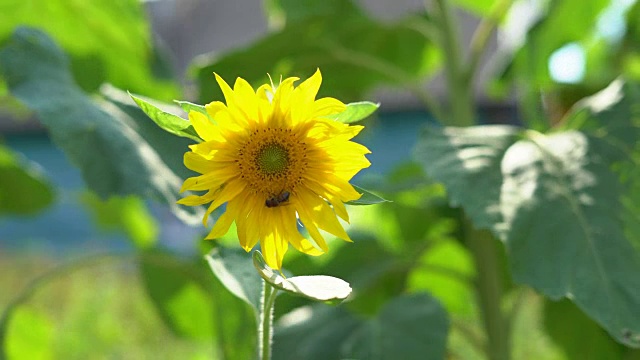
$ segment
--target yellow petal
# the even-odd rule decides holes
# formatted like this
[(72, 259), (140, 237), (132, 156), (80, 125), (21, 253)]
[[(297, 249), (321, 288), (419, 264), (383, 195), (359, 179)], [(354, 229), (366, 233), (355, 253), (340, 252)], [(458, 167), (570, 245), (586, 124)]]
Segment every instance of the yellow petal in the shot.
[(311, 210), (310, 214), (315, 224), (318, 224), (318, 227), (338, 237), (348, 241), (351, 241), (349, 237), (342, 226), (339, 222), (334, 212), (327, 204), (327, 203), (316, 195), (308, 191), (300, 191), (299, 195), (303, 205)]
[(344, 205), (339, 196), (337, 196), (319, 184), (315, 182), (306, 182), (305, 185), (314, 193), (319, 196), (328, 200), (331, 204), (335, 213), (345, 221), (349, 222), (349, 216)]
[[(265, 218), (264, 221), (265, 228), (262, 229), (265, 233), (260, 240), (261, 247), (265, 261), (269, 266), (275, 269), (281, 269), (282, 265), (282, 259), (283, 259), (288, 247), (288, 241), (283, 237), (282, 230), (278, 225), (275, 216), (279, 215), (274, 211), (264, 211)], [(278, 210), (276, 208), (266, 210)]]
[(290, 206), (279, 207), (281, 214), (280, 218), (281, 222), (280, 226), (282, 226), (284, 238), (290, 242), (298, 251), (314, 256), (322, 255), (324, 252), (316, 247), (308, 240), (304, 238), (297, 228), (297, 221), (295, 209)]
[(211, 202), (215, 197), (215, 191), (210, 191), (205, 194), (201, 196), (197, 195), (190, 195), (178, 200), (177, 203), (178, 204), (190, 206), (198, 206), (207, 203)]
[(241, 78), (237, 78), (234, 87), (234, 91), (236, 103), (237, 107), (244, 113), (246, 119), (255, 121), (258, 117), (258, 99), (253, 89), (249, 83), (245, 80)]
[(204, 238), (209, 240), (218, 238), (224, 236), (228, 231), (231, 224), (233, 223), (234, 219), (233, 215), (230, 214), (228, 210), (218, 218), (209, 234)]
[(235, 106), (235, 99), (233, 91), (223, 78), (221, 77), (216, 73), (214, 73), (214, 75), (219, 86), (224, 95), (227, 106), (228, 107)]
[(300, 207), (298, 211), (301, 221), (303, 225), (309, 233), (309, 234), (319, 248), (326, 252), (328, 251), (328, 247), (324, 238), (319, 231), (308, 212), (304, 207)]
[(236, 196), (242, 191), (244, 190), (244, 184), (238, 181), (229, 181), (219, 192), (216, 196), (215, 200), (211, 204), (205, 213), (203, 220), (203, 224), (206, 226), (207, 221), (210, 214), (216, 209), (223, 204), (234, 198)]
[[(274, 115), (271, 120), (279, 122), (283, 122), (287, 123), (290, 119), (290, 98), (293, 91), (293, 83), (298, 80), (298, 78), (292, 77), (284, 80), (277, 88), (272, 102)], [(274, 126), (282, 126), (283, 124), (275, 123)]]
[(215, 121), (219, 113), (227, 111), (227, 106), (223, 103), (219, 101), (214, 101), (210, 103), (205, 105), (205, 108), (210, 117)]
[(236, 171), (229, 167), (223, 167), (210, 171), (203, 175), (187, 178), (184, 182), (179, 192), (183, 192), (187, 190), (198, 191), (213, 189), (217, 188), (231, 178), (237, 175)]
[(208, 141), (214, 140), (215, 141), (224, 141), (215, 125), (208, 119), (206, 115), (196, 111), (189, 111), (189, 119), (194, 128), (198, 134), (203, 140)]
[(334, 98), (326, 97), (317, 100), (314, 102), (311, 117), (314, 118), (325, 117), (331, 115), (338, 114), (346, 110), (346, 105), (340, 101)]
[(184, 155), (184, 163), (187, 168), (202, 174), (211, 171), (215, 168), (215, 163), (207, 159), (201, 155), (193, 152), (186, 152)]
[(266, 100), (270, 103), (270, 97), (274, 96), (273, 95), (272, 93), (272, 89), (271, 85), (267, 84), (262, 84), (256, 91), (256, 95), (259, 99)]
[(322, 81), (321, 73), (320, 73), (319, 68), (312, 76), (300, 84), (293, 92), (291, 98), (291, 120), (294, 125), (298, 123), (307, 121), (311, 115), (314, 101)]
[(246, 240), (240, 239), (241, 245), (247, 252), (251, 250), (256, 244), (260, 237), (260, 228), (261, 220), (263, 219), (262, 215), (262, 211), (264, 207), (262, 203), (257, 204), (255, 201), (253, 204), (250, 204), (252, 211), (248, 214), (246, 222)]

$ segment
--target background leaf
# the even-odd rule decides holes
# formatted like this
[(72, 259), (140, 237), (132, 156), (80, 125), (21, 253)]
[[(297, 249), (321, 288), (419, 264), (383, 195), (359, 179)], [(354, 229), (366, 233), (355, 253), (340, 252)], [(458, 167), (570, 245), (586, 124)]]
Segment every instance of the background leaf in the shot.
[[(426, 172), (446, 185), (450, 198), (465, 209), (476, 225), (490, 228), (502, 238), (506, 245), (513, 277), (516, 282), (528, 284), (552, 299), (569, 298), (610, 333), (616, 340), (629, 346), (639, 346), (636, 342), (640, 319), (634, 309), (640, 300), (640, 259), (626, 236), (622, 226), (630, 207), (625, 208), (625, 188), (636, 188), (638, 179), (632, 178), (623, 183), (615, 169), (626, 169), (623, 165), (636, 162), (635, 143), (639, 131), (637, 110), (634, 105), (640, 92), (636, 87), (618, 82), (579, 106), (565, 124), (566, 131), (545, 135), (534, 132), (525, 132), (526, 138), (518, 141), (518, 131), (513, 128), (479, 126), (465, 129), (428, 128), (419, 142), (416, 152), (418, 159), (423, 162)], [(630, 238), (638, 237), (627, 229)], [(575, 131), (569, 128), (581, 128), (584, 132)]]
[(155, 219), (149, 212), (145, 204), (142, 200), (135, 196), (121, 197), (111, 197), (105, 201), (101, 199), (93, 193), (89, 192), (85, 192), (82, 196), (81, 200), (92, 215), (97, 224), (103, 229), (113, 231), (122, 230), (129, 238), (137, 249), (146, 249), (154, 247), (158, 241), (159, 226)]
[(34, 359), (48, 359), (52, 358), (52, 345), (55, 333), (51, 319), (46, 314), (26, 306), (21, 306), (11, 315), (10, 330), (3, 345), (6, 349), (6, 353), (0, 349), (0, 355), (5, 355), (9, 358), (14, 359), (21, 359), (25, 358)]
[(640, 314), (634, 310), (640, 301), (640, 278), (634, 275), (640, 273), (640, 260), (623, 233), (620, 220), (619, 187), (617, 180), (601, 157), (599, 149), (583, 134), (575, 131), (546, 136), (531, 142), (519, 142), (510, 148), (503, 161), (504, 182), (502, 188), (502, 199), (507, 231), (505, 238), (515, 281), (529, 284), (553, 299), (568, 297), (603, 326), (619, 341), (632, 345), (623, 335), (626, 329), (636, 333), (640, 331)]
[(517, 139), (521, 130), (517, 127), (500, 125), (489, 125), (464, 128), (441, 127), (431, 126), (425, 128), (419, 139), (414, 152), (414, 157), (424, 168), (427, 174), (445, 185), (452, 206), (462, 206), (477, 228), (485, 228), (490, 229), (501, 222), (500, 195), (500, 185), (503, 181), (500, 169), (502, 158), (507, 150)]
[(371, 192), (360, 187), (352, 184), (352, 185), (356, 191), (362, 194), (359, 199), (346, 202), (345, 204), (350, 205), (373, 205), (383, 203), (388, 201), (379, 196), (372, 193)]
[[(206, 103), (223, 97), (212, 75), (214, 71), (230, 83), (241, 76), (255, 86), (270, 82), (267, 73), (278, 79), (280, 75), (307, 78), (318, 68), (322, 69), (324, 81), (319, 96), (331, 96), (347, 102), (360, 100), (365, 92), (383, 84), (399, 85), (414, 84), (421, 79), (433, 74), (439, 64), (440, 58), (438, 50), (419, 28), (428, 20), (424, 17), (417, 16), (389, 25), (379, 23), (369, 18), (350, 1), (340, 1), (341, 5), (333, 7), (327, 6), (318, 1), (301, 6), (288, 1), (281, 1), (283, 15), (289, 19), (285, 27), (257, 41), (249, 47), (232, 52), (220, 57), (201, 58), (193, 67), (192, 72), (197, 78), (200, 90), (199, 103)], [(313, 13), (312, 8), (323, 8), (319, 13)]]
[(282, 290), (291, 294), (305, 297), (311, 300), (329, 302), (342, 301), (350, 294), (352, 290), (349, 284), (343, 280), (335, 277), (322, 275), (285, 277), (273, 271), (267, 264), (259, 251), (254, 251), (253, 256), (253, 262), (254, 266), (264, 281), (268, 282), (269, 284), (277, 289)]
[(201, 140), (193, 127), (189, 121), (171, 113), (162, 110), (139, 97), (130, 94), (131, 97), (140, 108), (147, 115), (162, 129), (172, 134), (183, 137), (189, 138), (200, 143)]
[(52, 186), (37, 165), (18, 155), (13, 152), (8, 148), (0, 145), (0, 215), (4, 214), (17, 215), (30, 215), (35, 214), (41, 211), (52, 203), (54, 198), (54, 192)]
[[(176, 205), (181, 179), (155, 150), (164, 148), (177, 141), (171, 136), (166, 136), (161, 146), (154, 141), (155, 148), (149, 144), (155, 134), (144, 127), (112, 103), (105, 102), (98, 104), (81, 91), (74, 83), (68, 71), (68, 62), (61, 50), (43, 33), (35, 29), (19, 28), (9, 43), (0, 52), (0, 64), (11, 93), (36, 113), (39, 119), (49, 130), (53, 140), (81, 170), (88, 186), (102, 197), (133, 194), (158, 199), (168, 205), (176, 215), (187, 221), (193, 221), (200, 216), (192, 214), (201, 210), (187, 209)], [(178, 152), (170, 152), (179, 159), (182, 154)]]
[(366, 101), (350, 103), (347, 106), (346, 110), (341, 113), (334, 115), (330, 116), (330, 118), (342, 123), (348, 124), (357, 122), (363, 120), (375, 112), (379, 108), (380, 104)]
[(158, 57), (159, 51), (154, 51), (151, 34), (142, 3), (136, 0), (122, 0), (115, 2), (107, 0), (98, 0), (90, 2), (71, 2), (64, 0), (37, 0), (29, 2), (13, 1), (5, 1), (0, 7), (0, 43), (9, 40), (14, 29), (19, 26), (31, 26), (47, 32), (70, 56), (70, 67), (74, 77), (84, 91), (94, 91), (105, 81), (130, 91), (144, 94), (168, 101), (178, 95), (178, 89), (164, 66), (164, 73), (152, 72), (162, 60)]
[(489, 15), (492, 8), (497, 1), (493, 0), (453, 0), (452, 3), (461, 8), (478, 15), (483, 16)]
[(309, 308), (302, 308), (284, 318), (277, 324), (273, 351), (274, 359), (341, 359), (345, 358), (372, 359), (442, 359), (445, 353), (446, 335), (449, 327), (446, 313), (436, 300), (424, 294), (415, 294), (397, 297), (383, 307), (378, 315), (370, 319), (361, 319), (351, 314), (342, 307), (328, 308), (317, 306)]
[(234, 295), (248, 304), (252, 306), (257, 315), (261, 307), (262, 279), (254, 269), (251, 256), (241, 249), (218, 246), (215, 248), (205, 257), (211, 269), (220, 282)]
[(628, 351), (624, 347), (617, 343), (599, 326), (590, 319), (568, 300), (553, 302), (547, 300), (544, 305), (544, 324), (547, 332), (551, 337), (555, 343), (559, 344), (568, 359), (574, 359), (597, 358), (608, 359), (624, 358), (624, 353)]
[(160, 316), (164, 321), (177, 335), (195, 338), (211, 338), (214, 333), (215, 310), (212, 289), (207, 283), (207, 270), (200, 264), (180, 260), (166, 253), (152, 251), (141, 254), (140, 261), (140, 269), (146, 289)]

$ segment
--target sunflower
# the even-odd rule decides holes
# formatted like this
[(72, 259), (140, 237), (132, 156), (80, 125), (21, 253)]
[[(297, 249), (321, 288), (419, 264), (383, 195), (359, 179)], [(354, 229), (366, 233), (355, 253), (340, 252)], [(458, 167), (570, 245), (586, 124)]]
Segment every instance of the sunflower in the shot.
[[(266, 263), (273, 268), (280, 269), (289, 243), (301, 252), (312, 255), (322, 255), (328, 248), (320, 229), (347, 241), (351, 241), (338, 219), (350, 222), (344, 203), (361, 197), (349, 181), (356, 173), (370, 164), (364, 155), (371, 152), (365, 147), (350, 140), (362, 130), (363, 126), (351, 126), (334, 121), (328, 117), (346, 110), (346, 105), (334, 98), (315, 99), (322, 80), (320, 70), (295, 88), (294, 83), (298, 78), (287, 78), (277, 86), (265, 84), (254, 90), (247, 81), (238, 77), (232, 89), (217, 73), (216, 78), (227, 103), (215, 101), (205, 106), (207, 114), (194, 111), (189, 112), (189, 120), (203, 142), (190, 146), (190, 152), (185, 153), (184, 162), (186, 167), (202, 175), (186, 179), (180, 191), (207, 191), (202, 195), (191, 195), (179, 200), (180, 204), (193, 206), (211, 203), (202, 221), (205, 227), (210, 213), (226, 203), (226, 210), (215, 223), (206, 239), (215, 239), (227, 233), (231, 224), (235, 221), (240, 245), (249, 252), (259, 240)], [(305, 227), (310, 237), (305, 237), (298, 229), (298, 221)]]

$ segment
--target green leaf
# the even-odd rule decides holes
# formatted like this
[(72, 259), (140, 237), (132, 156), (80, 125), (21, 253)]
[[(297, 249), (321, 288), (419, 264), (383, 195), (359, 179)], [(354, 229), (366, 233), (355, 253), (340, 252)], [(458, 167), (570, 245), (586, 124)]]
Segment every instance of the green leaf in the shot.
[(189, 138), (198, 142), (202, 141), (189, 121), (168, 112), (163, 111), (157, 107), (139, 97), (129, 94), (130, 96), (135, 102), (159, 127), (172, 134), (183, 137)]
[(174, 81), (159, 74), (154, 66), (160, 62), (159, 53), (152, 43), (152, 33), (148, 23), (144, 4), (137, 0), (124, 0), (116, 2), (105, 0), (71, 3), (65, 0), (40, 0), (32, 2), (4, 1), (0, 13), (0, 44), (7, 40), (18, 26), (28, 26), (37, 28), (47, 33), (69, 54), (71, 71), (82, 89), (92, 92), (103, 83), (107, 82), (121, 88), (167, 100), (177, 97), (178, 91)]
[[(174, 136), (157, 126), (153, 121), (149, 121), (149, 118), (130, 97), (129, 93), (108, 85), (103, 85), (100, 90), (100, 94), (105, 100), (100, 102), (101, 108), (113, 116), (121, 119), (131, 125), (138, 133), (158, 154), (164, 163), (177, 175), (182, 179), (193, 176), (193, 172), (184, 166), (184, 153), (189, 150), (189, 145), (193, 144), (193, 140), (187, 138)], [(172, 105), (167, 105), (170, 112), (180, 112), (178, 108)]]
[(81, 201), (88, 209), (96, 222), (102, 229), (111, 231), (116, 230), (120, 230), (124, 232), (138, 249), (147, 249), (155, 246), (157, 242), (158, 238), (159, 227), (156, 221), (149, 212), (145, 204), (142, 200), (135, 196), (121, 197), (111, 197), (106, 201), (100, 198), (92, 192), (86, 192), (82, 194)]
[(485, 16), (489, 15), (492, 9), (497, 2), (496, 0), (452, 0), (453, 4), (468, 11), (481, 16)]
[(544, 324), (547, 332), (553, 341), (559, 345), (564, 351), (567, 359), (584, 359), (588, 358), (601, 359), (623, 359), (624, 347), (612, 340), (604, 330), (590, 319), (573, 304), (569, 300), (564, 300), (557, 302), (553, 302), (546, 300), (544, 307)]
[(265, 262), (260, 252), (256, 250), (253, 254), (253, 263), (259, 274), (264, 280), (276, 288), (292, 294), (305, 297), (312, 300), (330, 302), (342, 301), (348, 297), (352, 290), (349, 284), (341, 279), (329, 276), (320, 275), (310, 276), (298, 276), (286, 278), (279, 274), (274, 272)]
[[(310, 259), (304, 255), (291, 259), (286, 267), (294, 273), (310, 273), (310, 260), (323, 261), (322, 266), (312, 267), (313, 273), (321, 273), (341, 278), (348, 282), (353, 289), (353, 295), (344, 305), (354, 312), (367, 316), (375, 314), (392, 298), (406, 292), (406, 281), (408, 270), (406, 264), (394, 257), (390, 256), (389, 248), (382, 245), (380, 240), (354, 230), (350, 235), (354, 243), (335, 244), (337, 247), (332, 247), (330, 255)], [(284, 297), (279, 300), (276, 312), (281, 311), (287, 302), (296, 302), (297, 306), (306, 305), (305, 299), (297, 297)], [(381, 220), (377, 217), (379, 221), (375, 223), (376, 231), (380, 226)]]
[(351, 103), (347, 104), (346, 110), (341, 113), (328, 117), (339, 122), (347, 124), (354, 123), (362, 120), (366, 118), (375, 112), (379, 108), (380, 104), (366, 101), (359, 102)]
[(248, 304), (251, 305), (256, 314), (260, 311), (262, 285), (262, 281), (259, 275), (254, 270), (252, 263), (251, 256), (241, 249), (233, 249), (220, 246), (215, 248), (205, 257), (211, 269), (220, 282), (234, 295)]
[(512, 126), (492, 125), (463, 128), (443, 127), (430, 126), (426, 128), (420, 136), (414, 152), (414, 159), (422, 164), (427, 174), (431, 177), (445, 185), (452, 206), (462, 206), (477, 228), (484, 228), (491, 229), (497, 224), (501, 222), (500, 193), (500, 185), (504, 179), (500, 169), (502, 158), (509, 147), (518, 139), (521, 129)]
[(176, 204), (182, 179), (165, 162), (173, 155), (179, 158), (183, 153), (167, 154), (161, 150), (180, 140), (168, 135), (160, 141), (161, 136), (133, 118), (115, 104), (108, 101), (99, 103), (82, 92), (74, 83), (69, 72), (67, 59), (58, 47), (43, 33), (35, 29), (20, 28), (0, 52), (0, 66), (12, 94), (37, 114), (38, 120), (47, 127), (54, 142), (63, 150), (73, 163), (81, 169), (83, 177), (88, 186), (103, 198), (113, 195), (136, 195), (157, 199), (167, 204), (176, 215), (186, 221), (194, 222), (201, 217), (202, 210), (198, 208), (185, 208)]
[(468, 250), (455, 240), (438, 242), (419, 259), (419, 264), (412, 269), (407, 280), (407, 286), (410, 291), (427, 291), (440, 301), (450, 314), (455, 314), (470, 317), (474, 315), (477, 310), (474, 302), (467, 300), (474, 296), (473, 282), (476, 275), (473, 260)]
[[(640, 303), (640, 278), (634, 275), (640, 273), (640, 258), (624, 235), (620, 183), (611, 168), (612, 160), (624, 153), (607, 142), (618, 145), (633, 137), (634, 117), (625, 115), (617, 118), (607, 116), (607, 126), (593, 134), (601, 134), (602, 140), (574, 130), (548, 135), (529, 132), (527, 138), (517, 141), (518, 130), (508, 127), (485, 126), (462, 129), (429, 129), (421, 139), (416, 154), (422, 161), (428, 174), (444, 182), (453, 202), (462, 206), (476, 226), (490, 228), (501, 237), (506, 244), (514, 280), (530, 285), (552, 299), (568, 297), (619, 341), (630, 346), (640, 345), (635, 339), (640, 330), (640, 313), (635, 311)], [(583, 121), (570, 121), (589, 125), (591, 116), (583, 111), (578, 113)], [(634, 107), (628, 101), (629, 108), (619, 109), (620, 114), (628, 114)]]
[(383, 203), (388, 201), (379, 196), (372, 193), (362, 188), (352, 184), (352, 185), (356, 191), (362, 194), (362, 195), (359, 199), (347, 202), (346, 205), (373, 205)]
[(265, 10), (272, 25), (281, 26), (285, 23), (289, 24), (302, 22), (321, 17), (333, 17), (352, 18), (362, 16), (362, 12), (351, 0), (308, 0), (303, 3), (296, 0), (267, 0), (265, 3)]
[(620, 185), (602, 156), (602, 151), (592, 139), (577, 131), (571, 131), (520, 142), (511, 147), (503, 159), (502, 207), (505, 221), (505, 239), (510, 259), (513, 276), (516, 281), (529, 284), (553, 299), (568, 297), (600, 324), (617, 340), (632, 346), (638, 346), (624, 336), (625, 332), (640, 333), (640, 313), (636, 312), (640, 297), (640, 257), (624, 236), (620, 214)]
[(206, 106), (196, 104), (186, 101), (182, 101), (174, 100), (174, 102), (178, 104), (187, 114), (191, 111), (196, 111), (201, 113), (205, 115), (210, 118), (210, 117), (205, 107)]
[(13, 153), (10, 149), (0, 145), (0, 214), (23, 215), (30, 215), (35, 214), (49, 206), (53, 202), (54, 194), (51, 184), (37, 165)]
[(52, 322), (46, 314), (30, 307), (20, 306), (12, 314), (5, 338), (5, 342), (0, 349), (0, 356), (7, 356), (8, 359), (49, 359), (54, 349), (55, 330)]
[(140, 260), (140, 270), (147, 291), (160, 316), (172, 331), (179, 336), (201, 339), (210, 339), (213, 334), (215, 313), (214, 298), (211, 288), (206, 285), (206, 269), (191, 262), (180, 260), (169, 254), (156, 251), (141, 253)]
[[(420, 29), (425, 27), (426, 17), (417, 16), (392, 24), (381, 24), (367, 17), (360, 11), (340, 13), (340, 9), (354, 5), (346, 0), (347, 5), (328, 9), (317, 16), (310, 14), (300, 15), (305, 20), (290, 22), (281, 30), (270, 34), (247, 47), (222, 56), (200, 57), (191, 72), (196, 76), (200, 92), (199, 103), (205, 103), (222, 98), (222, 94), (212, 75), (214, 71), (229, 82), (233, 82), (236, 77), (242, 77), (256, 87), (269, 82), (268, 73), (274, 78), (295, 76), (306, 79), (320, 67), (324, 80), (318, 97), (329, 96), (348, 102), (360, 100), (369, 91), (380, 85), (414, 85), (418, 80), (434, 74), (440, 64), (440, 51)], [(305, 6), (295, 5), (306, 13)]]
[(386, 304), (374, 318), (367, 320), (353, 315), (341, 307), (328, 308), (319, 306), (302, 308), (281, 319), (276, 328), (273, 351), (274, 359), (306, 359), (310, 360), (351, 358), (356, 359), (442, 359), (445, 355), (445, 348), (449, 324), (446, 313), (436, 300), (425, 294), (402, 295)]

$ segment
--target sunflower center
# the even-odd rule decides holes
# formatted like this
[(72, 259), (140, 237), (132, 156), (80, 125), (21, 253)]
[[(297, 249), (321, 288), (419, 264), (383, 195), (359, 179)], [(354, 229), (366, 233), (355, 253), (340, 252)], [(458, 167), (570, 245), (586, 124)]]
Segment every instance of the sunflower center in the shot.
[(293, 194), (297, 185), (301, 182), (307, 171), (307, 158), (308, 150), (306, 142), (302, 139), (304, 135), (291, 128), (283, 128), (266, 126), (254, 130), (247, 136), (239, 147), (237, 163), (240, 177), (247, 183), (247, 189), (255, 194), (259, 194), (267, 201), (271, 201), (288, 198), (288, 194)]
[(287, 149), (280, 143), (273, 142), (265, 145), (257, 152), (256, 159), (256, 164), (260, 170), (266, 174), (273, 175), (282, 173), (286, 170), (289, 163), (289, 154)]

